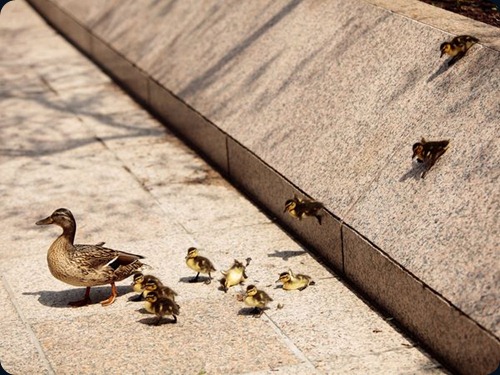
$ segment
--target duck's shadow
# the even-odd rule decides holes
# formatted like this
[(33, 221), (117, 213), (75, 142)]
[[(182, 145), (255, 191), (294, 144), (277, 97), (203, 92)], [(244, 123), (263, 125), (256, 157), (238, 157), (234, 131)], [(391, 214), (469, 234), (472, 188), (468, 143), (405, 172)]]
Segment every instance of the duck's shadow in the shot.
[[(61, 291), (47, 291), (23, 292), (23, 295), (30, 295), (39, 296), (37, 301), (46, 306), (61, 308), (74, 308), (68, 305), (69, 302), (75, 301), (83, 299), (85, 292), (85, 288), (78, 288), (74, 289), (70, 289)], [(91, 304), (97, 304), (109, 297), (111, 293), (111, 288), (108, 286), (102, 286), (100, 287), (92, 287), (90, 292)], [(117, 286), (118, 298), (130, 292), (131, 288), (128, 286)]]
[(284, 261), (288, 261), (291, 257), (300, 256), (306, 254), (306, 251), (302, 250), (287, 250), (279, 251), (277, 250), (273, 253), (268, 254), (268, 257), (275, 257), (283, 259)]

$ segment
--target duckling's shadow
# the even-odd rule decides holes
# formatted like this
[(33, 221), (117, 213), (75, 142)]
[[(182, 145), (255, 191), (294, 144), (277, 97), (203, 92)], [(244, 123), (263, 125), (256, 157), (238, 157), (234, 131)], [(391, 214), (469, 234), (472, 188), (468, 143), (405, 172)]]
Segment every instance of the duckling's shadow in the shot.
[(238, 312), (237, 315), (244, 316), (249, 316), (260, 317), (262, 314), (254, 309), (253, 307), (243, 307), (245, 308), (241, 308)]
[(210, 283), (207, 283), (208, 279), (209, 280), (211, 279), (207, 276), (200, 276), (199, 275), (198, 280), (194, 281), (194, 276), (190, 277), (181, 277), (179, 280), (179, 282), (197, 284), (201, 283), (206, 284), (210, 284), (212, 283), (214, 279), (212, 277), (212, 280)]
[(158, 324), (156, 324), (158, 318), (156, 317), (152, 317), (150, 318), (144, 318), (137, 321), (138, 322), (142, 324), (155, 326), (156, 325), (171, 324), (175, 324), (177, 322), (172, 319), (166, 318), (162, 318)]
[[(38, 300), (42, 305), (59, 308), (75, 308), (67, 304), (70, 302), (83, 299), (85, 292), (85, 288), (79, 288), (77, 289), (71, 289), (60, 291), (48, 291), (24, 292), (23, 295), (37, 295), (39, 296)], [(103, 286), (101, 287), (92, 287), (90, 292), (91, 304), (97, 304), (106, 299), (110, 296), (111, 290), (110, 286)], [(130, 286), (117, 286), (118, 298), (123, 295), (130, 292)]]
[(439, 76), (447, 71), (451, 66), (450, 64), (449, 66), (449, 61), (452, 59), (447, 59), (439, 68), (439, 69), (430, 76), (427, 81), (429, 83), (431, 82)]
[(412, 178), (416, 180), (420, 180), (422, 174), (425, 170), (425, 165), (413, 164), (412, 168), (405, 173), (399, 180), (399, 182), (403, 182), (407, 180)]
[(275, 257), (283, 259), (284, 261), (288, 261), (291, 257), (300, 256), (306, 254), (306, 251), (302, 250), (287, 250), (279, 251), (277, 250), (273, 253), (268, 254), (268, 257)]

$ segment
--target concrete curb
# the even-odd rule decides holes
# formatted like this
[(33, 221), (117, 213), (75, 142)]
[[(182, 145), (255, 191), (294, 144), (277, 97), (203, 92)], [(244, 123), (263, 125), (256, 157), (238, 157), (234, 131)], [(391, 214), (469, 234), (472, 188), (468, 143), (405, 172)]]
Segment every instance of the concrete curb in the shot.
[(155, 114), (194, 148), (199, 151), (233, 183), (238, 186), (261, 205), (269, 214), (280, 218), (282, 224), (303, 241), (314, 248), (317, 255), (326, 260), (331, 267), (351, 283), (378, 306), (393, 316), (397, 321), (454, 370), (464, 374), (487, 374), (496, 368), (500, 359), (500, 340), (492, 333), (435, 291), (359, 233), (333, 214), (328, 213), (320, 230), (313, 221), (297, 222), (282, 216), (282, 202), (295, 193), (308, 195), (253, 152), (202, 115), (114, 49), (50, 0), (29, 0), (30, 4), (57, 29), (108, 73), (133, 96)]

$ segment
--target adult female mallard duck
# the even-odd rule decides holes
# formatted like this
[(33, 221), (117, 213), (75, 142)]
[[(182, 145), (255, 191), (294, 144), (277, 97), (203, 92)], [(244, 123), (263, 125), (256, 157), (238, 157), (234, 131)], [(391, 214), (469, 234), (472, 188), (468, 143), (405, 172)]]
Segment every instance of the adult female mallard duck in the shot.
[(63, 233), (52, 243), (47, 254), (48, 267), (53, 276), (59, 280), (74, 286), (86, 286), (85, 297), (81, 300), (69, 303), (69, 305), (77, 307), (86, 305), (90, 303), (90, 287), (100, 285), (111, 284), (111, 296), (100, 303), (104, 306), (110, 305), (115, 301), (117, 294), (115, 282), (123, 280), (145, 265), (139, 259), (145, 258), (143, 256), (115, 250), (98, 245), (75, 245), (74, 240), (76, 229), (76, 222), (71, 212), (64, 208), (59, 208), (48, 217), (37, 222), (36, 225), (47, 225), (54, 224), (58, 225), (63, 229)]

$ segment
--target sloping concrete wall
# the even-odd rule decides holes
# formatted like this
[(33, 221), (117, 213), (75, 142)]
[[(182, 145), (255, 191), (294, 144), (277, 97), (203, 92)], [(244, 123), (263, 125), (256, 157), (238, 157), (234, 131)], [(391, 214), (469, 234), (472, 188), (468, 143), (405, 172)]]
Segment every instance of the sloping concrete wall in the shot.
[[(50, 21), (204, 153), (227, 174), (306, 241), (313, 245), (326, 260), (375, 302), (387, 310), (461, 373), (474, 373), (479, 368), (486, 371), (500, 362), (500, 296), (499, 185), (500, 73), (500, 30), (411, 0), (411, 11), (384, 8), (384, 1), (373, 1), (378, 6), (362, 1), (177, 1), (31, 0)], [(297, 191), (324, 202), (330, 215), (322, 227), (313, 222), (296, 223), (282, 214), (284, 200)], [(451, 148), (422, 181), (411, 159), (411, 145), (422, 137), (433, 140), (450, 139)], [(483, 42), (473, 47), (466, 57), (449, 69), (439, 55), (439, 44), (451, 38), (451, 29), (474, 34)], [(438, 15), (427, 21), (427, 14)]]

